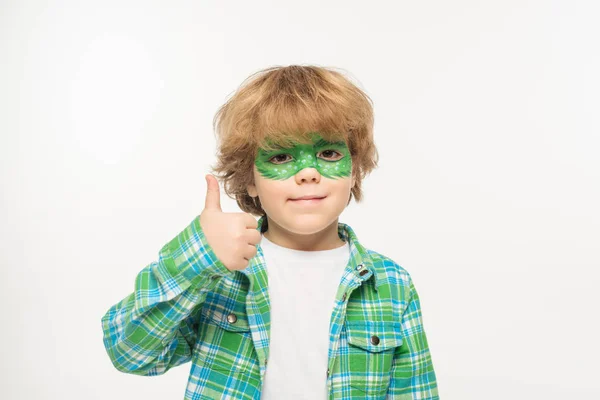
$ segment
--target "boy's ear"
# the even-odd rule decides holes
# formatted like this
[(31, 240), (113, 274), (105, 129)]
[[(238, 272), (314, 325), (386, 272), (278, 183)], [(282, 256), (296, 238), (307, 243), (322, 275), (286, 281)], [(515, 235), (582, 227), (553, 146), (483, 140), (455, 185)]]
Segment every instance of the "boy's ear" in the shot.
[[(255, 182), (256, 177), (255, 177), (252, 182), (254, 183), (247, 185), (247, 193), (252, 197), (256, 197), (258, 194), (256, 189)], [(254, 164), (253, 168), (254, 174), (256, 171), (256, 167)]]
[(254, 184), (251, 184), (247, 186), (247, 190), (248, 194), (252, 197), (256, 197), (257, 196), (257, 192), (256, 188)]

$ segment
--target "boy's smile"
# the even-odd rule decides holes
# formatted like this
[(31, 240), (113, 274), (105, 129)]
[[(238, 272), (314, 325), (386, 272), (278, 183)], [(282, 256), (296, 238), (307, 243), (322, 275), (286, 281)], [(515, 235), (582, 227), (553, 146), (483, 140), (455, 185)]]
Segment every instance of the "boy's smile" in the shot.
[(264, 234), (271, 242), (293, 249), (311, 251), (333, 249), (343, 244), (337, 233), (338, 217), (347, 205), (352, 188), (355, 182), (352, 172), (352, 161), (349, 149), (344, 142), (331, 143), (324, 140), (315, 132), (312, 136), (312, 144), (301, 144), (272, 151), (258, 150), (254, 165), (254, 184), (247, 187), (250, 197), (259, 197), (261, 204), (267, 215), (268, 223), (268, 231)]

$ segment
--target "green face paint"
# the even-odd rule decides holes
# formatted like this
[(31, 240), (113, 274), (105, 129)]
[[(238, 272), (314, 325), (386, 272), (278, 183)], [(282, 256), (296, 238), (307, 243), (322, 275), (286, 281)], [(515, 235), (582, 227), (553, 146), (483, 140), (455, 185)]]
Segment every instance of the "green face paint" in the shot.
[(298, 144), (290, 148), (282, 148), (281, 150), (267, 151), (259, 148), (255, 163), (258, 171), (264, 178), (278, 180), (284, 180), (290, 178), (302, 169), (311, 167), (317, 169), (321, 175), (331, 179), (336, 179), (339, 177), (346, 177), (351, 175), (352, 163), (350, 152), (346, 144), (342, 141), (333, 143), (323, 140), (319, 134), (314, 134), (312, 138), (313, 144)]

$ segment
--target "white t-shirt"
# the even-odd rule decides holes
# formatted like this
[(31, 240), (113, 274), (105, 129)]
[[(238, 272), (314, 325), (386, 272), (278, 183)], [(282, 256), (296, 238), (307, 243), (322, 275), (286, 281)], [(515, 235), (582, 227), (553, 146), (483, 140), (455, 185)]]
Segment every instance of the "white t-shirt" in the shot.
[(261, 243), (265, 260), (268, 279), (268, 289), (271, 308), (271, 320), (269, 354), (262, 392), (261, 400), (300, 399), (327, 399), (327, 370), (329, 335), (329, 328), (335, 297), (343, 272), (350, 258), (349, 243), (335, 249), (318, 251), (304, 251), (285, 248), (270, 241), (263, 235)]

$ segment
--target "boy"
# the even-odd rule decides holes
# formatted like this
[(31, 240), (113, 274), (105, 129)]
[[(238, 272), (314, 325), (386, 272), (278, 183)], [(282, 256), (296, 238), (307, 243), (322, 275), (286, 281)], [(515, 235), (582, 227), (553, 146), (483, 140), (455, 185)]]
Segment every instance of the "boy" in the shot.
[(422, 320), (419, 299), (409, 274), (391, 259), (363, 246), (350, 226), (337, 220), (352, 198), (362, 200), (361, 181), (377, 164), (377, 153), (373, 140), (373, 112), (370, 98), (338, 71), (315, 66), (271, 67), (252, 75), (218, 111), (214, 122), (220, 141), (215, 172), (221, 175), (226, 193), (237, 201), (242, 213), (223, 213), (220, 207), (219, 184), (213, 175), (207, 175), (207, 192), (204, 211), (160, 250), (158, 260), (145, 267), (135, 279), (135, 291), (108, 310), (102, 319), (105, 348), (118, 371), (147, 376), (163, 374), (171, 368), (192, 360), (185, 399), (439, 399), (437, 384)]

